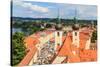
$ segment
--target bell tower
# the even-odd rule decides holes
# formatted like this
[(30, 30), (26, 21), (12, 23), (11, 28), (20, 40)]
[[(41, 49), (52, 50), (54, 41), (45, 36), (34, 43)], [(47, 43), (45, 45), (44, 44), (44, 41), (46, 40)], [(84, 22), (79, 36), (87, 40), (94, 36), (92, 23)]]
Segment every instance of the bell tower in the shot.
[(80, 25), (76, 24), (72, 27), (73, 29), (72, 36), (73, 34), (72, 38), (72, 42), (73, 40), (72, 44), (78, 47), (79, 47), (79, 26)]
[(62, 31), (62, 27), (61, 22), (59, 16), (59, 8), (58, 11), (57, 22), (55, 28), (56, 29), (55, 34), (55, 48), (53, 49), (57, 50), (57, 46), (61, 46), (62, 44), (62, 36), (63, 32)]
[(77, 19), (77, 15), (76, 17), (77, 13), (77, 10), (75, 8), (75, 14), (74, 21), (74, 25), (72, 27), (73, 30), (72, 35), (73, 35), (72, 40), (73, 40), (72, 44), (77, 45), (75, 46), (79, 47), (79, 24), (76, 22), (78, 22)]

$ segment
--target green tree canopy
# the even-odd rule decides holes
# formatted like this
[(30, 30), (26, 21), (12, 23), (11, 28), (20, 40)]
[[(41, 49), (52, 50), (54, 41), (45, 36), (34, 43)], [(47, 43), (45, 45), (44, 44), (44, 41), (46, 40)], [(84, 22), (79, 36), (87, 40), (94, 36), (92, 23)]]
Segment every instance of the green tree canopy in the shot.
[(92, 34), (91, 42), (94, 43), (95, 43), (95, 42), (97, 39), (97, 31), (94, 31)]
[(18, 65), (16, 64), (20, 63), (21, 59), (22, 60), (26, 53), (25, 51), (25, 47), (23, 42), (24, 38), (23, 39), (24, 35), (22, 32), (17, 32), (13, 34), (12, 37), (12, 49), (11, 47), (12, 51), (12, 56), (11, 60), (12, 58), (11, 63), (12, 61), (11, 65), (13, 66), (14, 65)]

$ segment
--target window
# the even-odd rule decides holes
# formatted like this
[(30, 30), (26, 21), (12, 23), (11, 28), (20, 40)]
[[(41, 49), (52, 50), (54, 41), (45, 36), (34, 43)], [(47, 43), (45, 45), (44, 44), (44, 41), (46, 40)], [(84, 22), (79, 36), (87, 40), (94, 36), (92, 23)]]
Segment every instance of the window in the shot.
[(57, 45), (59, 46), (61, 44), (58, 43)]
[(57, 32), (58, 37), (59, 36), (59, 32)]
[(75, 36), (77, 36), (77, 32), (75, 32)]

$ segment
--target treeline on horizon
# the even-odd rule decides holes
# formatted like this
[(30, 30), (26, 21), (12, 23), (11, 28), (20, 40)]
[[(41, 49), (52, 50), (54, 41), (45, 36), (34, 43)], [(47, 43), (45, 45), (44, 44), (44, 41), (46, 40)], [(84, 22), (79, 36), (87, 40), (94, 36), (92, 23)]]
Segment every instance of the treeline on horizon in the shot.
[[(19, 23), (28, 22), (37, 23), (37, 21), (40, 23), (57, 23), (58, 22), (58, 18), (30, 18), (16, 17), (11, 17), (12, 24), (15, 23)], [(81, 19), (77, 19), (77, 23), (82, 24), (91, 24), (92, 21), (94, 22), (94, 25), (97, 25), (97, 20), (83, 20), (85, 19), (81, 20), (83, 19), (79, 20)], [(75, 19), (75, 18), (71, 19), (60, 19), (60, 22), (65, 24), (70, 25), (74, 23)]]
[[(52, 20), (51, 21), (55, 20), (55, 22), (57, 18), (36, 18), (24, 17), (11, 17), (12, 20), (46, 20), (44, 21), (48, 20)], [(91, 21), (97, 22), (97, 19), (93, 20), (95, 19), (76, 19), (79, 21), (88, 21), (86, 22)], [(71, 18), (67, 19), (64, 19), (60, 18), (61, 21), (70, 21), (74, 19), (75, 18), (69, 19)]]

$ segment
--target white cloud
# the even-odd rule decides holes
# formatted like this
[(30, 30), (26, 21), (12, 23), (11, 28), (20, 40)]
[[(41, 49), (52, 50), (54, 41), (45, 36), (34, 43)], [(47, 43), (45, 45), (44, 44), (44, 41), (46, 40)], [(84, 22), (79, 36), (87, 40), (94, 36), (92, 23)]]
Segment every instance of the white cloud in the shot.
[(37, 6), (39, 5), (34, 5), (31, 3), (27, 3), (23, 1), (15, 0), (13, 0), (13, 4), (16, 5), (26, 8), (27, 8), (33, 11), (44, 12), (45, 13), (49, 11), (49, 9), (45, 7)]
[[(97, 18), (97, 7), (93, 5), (86, 5), (72, 4), (59, 4), (59, 6), (62, 6), (62, 14), (60, 15), (64, 16), (69, 17), (74, 17), (75, 15), (75, 8), (77, 11), (77, 17), (80, 19), (89, 19), (87, 18), (93, 19)], [(64, 8), (64, 9), (63, 10), (63, 8)], [(66, 15), (64, 15), (64, 14), (65, 14)]]
[(97, 18), (97, 8), (92, 6), (78, 6), (78, 16), (81, 18), (85, 18), (87, 17), (90, 18), (88, 17)]
[[(73, 18), (75, 15), (75, 9), (77, 9), (77, 18), (80, 19), (96, 19), (97, 17), (97, 7), (93, 5), (83, 5), (69, 4), (59, 4), (51, 5), (53, 4), (50, 5), (46, 4), (47, 6), (46, 7), (40, 6), (42, 4), (38, 5), (40, 4), (37, 5), (37, 4), (25, 1), (13, 0), (15, 6), (16, 5), (20, 6), (26, 9), (26, 14), (24, 10), (24, 12), (23, 11), (22, 9), (22, 17), (24, 14), (23, 13), (25, 13), (25, 16), (27, 16), (31, 17), (29, 16), (34, 17), (42, 17), (40, 16), (45, 17), (57, 17), (58, 7), (60, 9), (59, 13), (61, 18)], [(16, 14), (18, 14), (17, 12)], [(37, 12), (34, 12), (35, 11)]]

